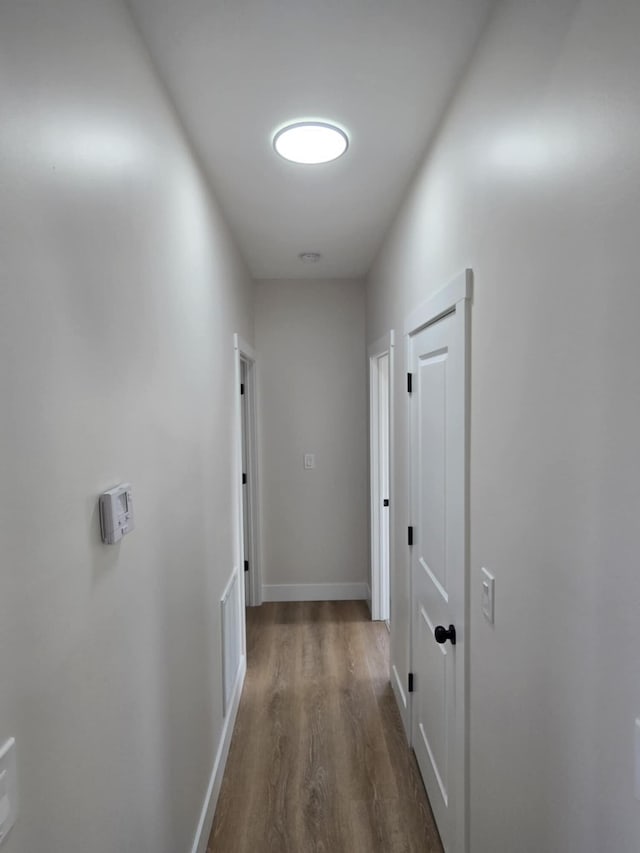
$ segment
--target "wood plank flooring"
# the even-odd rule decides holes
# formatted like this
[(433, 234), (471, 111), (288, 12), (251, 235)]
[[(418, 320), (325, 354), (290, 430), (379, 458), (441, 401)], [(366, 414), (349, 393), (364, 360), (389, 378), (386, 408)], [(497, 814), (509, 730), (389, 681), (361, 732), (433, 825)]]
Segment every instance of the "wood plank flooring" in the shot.
[(247, 610), (248, 671), (207, 853), (443, 853), (413, 753), (408, 749), (388, 676), (388, 633), (385, 624), (371, 622), (365, 602), (312, 602), (269, 604)]

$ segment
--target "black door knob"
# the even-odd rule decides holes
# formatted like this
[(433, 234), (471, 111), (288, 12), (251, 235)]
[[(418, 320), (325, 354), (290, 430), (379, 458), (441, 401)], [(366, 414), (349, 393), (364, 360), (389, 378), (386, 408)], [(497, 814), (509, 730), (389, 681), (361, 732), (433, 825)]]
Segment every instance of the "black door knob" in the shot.
[(456, 643), (456, 630), (454, 625), (450, 625), (448, 629), (446, 629), (442, 626), (437, 626), (434, 631), (434, 636), (437, 643), (444, 644), (448, 639), (454, 646)]

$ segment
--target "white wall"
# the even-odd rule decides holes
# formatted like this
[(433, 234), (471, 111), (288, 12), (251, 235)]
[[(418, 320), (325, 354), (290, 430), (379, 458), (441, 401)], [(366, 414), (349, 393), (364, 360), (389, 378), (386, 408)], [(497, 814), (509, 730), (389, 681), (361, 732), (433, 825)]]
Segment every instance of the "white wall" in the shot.
[[(134, 853), (190, 850), (222, 726), (219, 599), (235, 561), (232, 502), (233, 330), (252, 339), (251, 283), (150, 67), (123, 5), (117, 0), (24, 0), (0, 5), (0, 390), (2, 399), (0, 525), (0, 741), (16, 736), (21, 815), (2, 853)], [(114, 547), (100, 545), (96, 501), (99, 491), (125, 479), (133, 482), (137, 530)]]
[[(367, 521), (368, 501), (367, 436), (368, 432), (364, 286), (361, 280), (265, 280), (255, 283), (255, 340), (258, 353), (263, 547), (263, 585), (365, 583), (368, 571)], [(316, 470), (303, 469), (303, 456), (307, 451), (316, 454)]]
[[(471, 590), (471, 852), (636, 853), (640, 846), (640, 805), (633, 797), (633, 729), (640, 710), (640, 579), (638, 547), (640, 444), (638, 233), (640, 210), (640, 51), (640, 4), (635, 0), (543, 0), (501, 1), (467, 75), (368, 280), (368, 341), (373, 341), (391, 327), (400, 329), (406, 313), (468, 265), (476, 272), (472, 321)], [(404, 679), (408, 666), (408, 557), (404, 535), (396, 536), (392, 653)], [(407, 524), (405, 399), (401, 396), (396, 405), (395, 523), (400, 534)], [(479, 571), (483, 565), (496, 574), (496, 625), (490, 628), (481, 615)], [(402, 388), (403, 348), (398, 346), (397, 387)]]

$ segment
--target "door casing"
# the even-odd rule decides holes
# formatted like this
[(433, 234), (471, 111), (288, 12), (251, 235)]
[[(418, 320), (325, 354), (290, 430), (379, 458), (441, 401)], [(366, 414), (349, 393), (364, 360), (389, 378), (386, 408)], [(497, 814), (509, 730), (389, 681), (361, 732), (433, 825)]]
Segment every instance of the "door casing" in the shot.
[[(370, 475), (371, 563), (371, 615), (373, 620), (385, 620), (389, 622), (391, 618), (390, 603), (393, 599), (391, 586), (393, 574), (392, 568), (393, 542), (393, 461), (393, 379), (395, 340), (393, 329), (368, 348), (369, 364), (370, 406)], [(378, 395), (378, 361), (384, 354), (388, 357), (388, 494), (382, 495), (380, 488), (379, 461), (379, 421), (380, 411)], [(381, 556), (379, 551), (382, 499), (389, 498), (389, 539), (388, 543), (389, 559), (386, 594), (382, 570)]]
[[(237, 437), (236, 472), (238, 486), (237, 513), (237, 546), (240, 571), (244, 572), (244, 561), (249, 560), (248, 600), (244, 603), (249, 606), (259, 606), (262, 602), (262, 582), (259, 514), (259, 471), (257, 417), (257, 362), (255, 350), (236, 333), (234, 339), (236, 388), (236, 433)], [(246, 432), (246, 472), (243, 463), (242, 436), (243, 432), (242, 413), (243, 402), (241, 392), (243, 363), (245, 367), (244, 397)], [(245, 554), (244, 535), (244, 523), (250, 528), (250, 553)], [(243, 503), (243, 490), (246, 490), (246, 519)], [(247, 485), (242, 485), (242, 474), (247, 473)]]

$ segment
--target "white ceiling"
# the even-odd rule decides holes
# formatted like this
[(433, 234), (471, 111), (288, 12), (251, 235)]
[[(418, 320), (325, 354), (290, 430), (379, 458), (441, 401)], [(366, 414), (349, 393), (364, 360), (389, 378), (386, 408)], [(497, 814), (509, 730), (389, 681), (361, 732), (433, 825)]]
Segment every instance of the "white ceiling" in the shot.
[[(214, 192), (255, 278), (352, 277), (366, 274), (470, 55), (492, 0), (129, 0), (141, 33), (205, 168)], [(346, 156), (328, 165), (304, 166), (287, 163), (272, 151), (272, 135), (284, 122), (306, 118), (333, 121), (347, 129), (351, 144)], [(322, 258), (315, 266), (301, 263), (299, 252), (321, 252)]]

